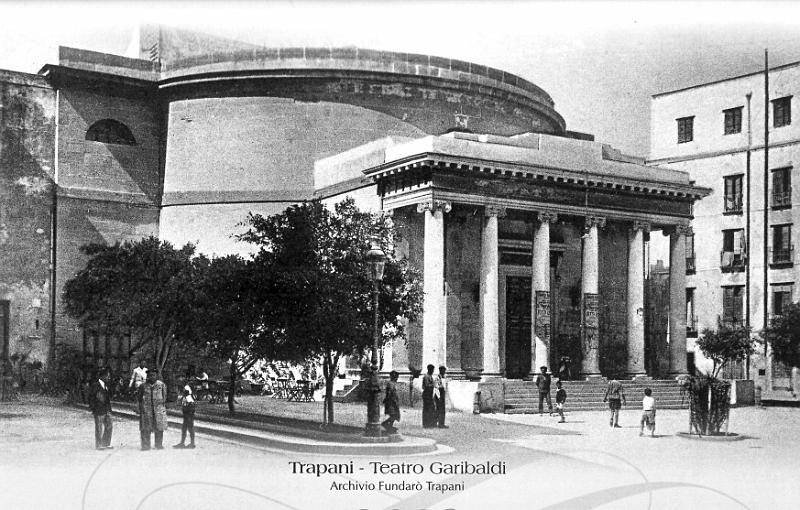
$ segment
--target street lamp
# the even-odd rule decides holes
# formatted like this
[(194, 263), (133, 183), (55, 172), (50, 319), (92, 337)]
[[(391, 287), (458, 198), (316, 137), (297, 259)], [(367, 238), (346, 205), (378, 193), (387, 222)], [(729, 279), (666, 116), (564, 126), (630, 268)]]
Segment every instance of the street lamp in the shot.
[(380, 246), (378, 238), (372, 238), (371, 247), (364, 257), (367, 263), (369, 279), (373, 282), (373, 296), (374, 330), (373, 346), (371, 358), (371, 367), (368, 381), (367, 422), (365, 429), (365, 436), (381, 437), (380, 412), (380, 386), (378, 376), (378, 352), (380, 345), (379, 294), (379, 285), (383, 278), (386, 256)]

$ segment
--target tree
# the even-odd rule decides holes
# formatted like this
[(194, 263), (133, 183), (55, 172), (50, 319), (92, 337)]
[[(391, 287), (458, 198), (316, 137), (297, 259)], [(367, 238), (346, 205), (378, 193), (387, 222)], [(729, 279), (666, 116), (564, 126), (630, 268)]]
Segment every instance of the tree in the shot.
[(394, 337), (403, 338), (405, 319), (415, 319), (421, 311), (421, 292), (418, 275), (404, 260), (394, 258), (395, 233), (388, 217), (359, 211), (351, 199), (335, 205), (334, 212), (318, 201), (292, 206), (280, 214), (268, 217), (250, 215), (247, 220), (248, 231), (239, 237), (260, 247), (253, 260), (269, 305), (264, 307), (263, 330), (258, 333), (272, 343), (275, 356), (291, 361), (321, 360), (326, 384), (326, 417), (333, 423), (332, 389), (337, 365), (342, 355), (366, 352), (373, 344), (373, 325), (372, 286), (364, 260), (371, 238), (377, 238), (388, 257), (383, 280), (379, 288), (380, 303), (379, 314), (384, 342)]
[(210, 260), (201, 256), (195, 260), (196, 290), (195, 310), (197, 315), (193, 332), (194, 341), (210, 355), (229, 362), (230, 385), (228, 395), (228, 407), (231, 414), (235, 413), (235, 392), (237, 381), (258, 361), (271, 355), (274, 342), (267, 338), (267, 330), (262, 325), (262, 309), (270, 304), (263, 296), (258, 277), (254, 272), (254, 263), (235, 255)]
[(82, 251), (89, 257), (86, 267), (64, 285), (65, 310), (86, 330), (118, 336), (130, 335), (133, 340), (128, 356), (147, 348), (159, 370), (163, 370), (175, 345), (193, 322), (193, 289), (194, 267), (192, 261), (195, 247), (189, 244), (179, 249), (152, 236), (138, 241), (112, 245), (92, 244), (82, 247)]
[(767, 341), (771, 349), (773, 359), (788, 366), (793, 367), (800, 366), (800, 303), (793, 303), (784, 309), (782, 314), (774, 317), (771, 322), (768, 328), (762, 333), (762, 337)]
[(707, 329), (703, 330), (702, 335), (696, 342), (704, 356), (713, 361), (712, 378), (717, 378), (725, 366), (732, 362), (741, 361), (754, 353), (756, 343), (752, 337), (750, 329), (744, 327), (730, 328), (722, 326), (718, 331)]

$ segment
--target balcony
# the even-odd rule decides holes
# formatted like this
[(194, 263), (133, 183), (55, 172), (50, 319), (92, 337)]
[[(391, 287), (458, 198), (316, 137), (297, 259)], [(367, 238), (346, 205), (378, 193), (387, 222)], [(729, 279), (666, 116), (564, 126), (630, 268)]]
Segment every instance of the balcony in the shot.
[(743, 317), (734, 315), (724, 315), (722, 316), (718, 316), (718, 327), (721, 328), (734, 329), (743, 328), (745, 324)]
[(698, 332), (697, 328), (698, 320), (696, 316), (687, 316), (686, 321), (686, 331), (687, 337), (698, 337)]
[(793, 265), (793, 245), (783, 248), (770, 248), (770, 267), (787, 267)]
[(696, 257), (693, 255), (686, 257), (686, 273), (689, 274), (695, 274), (696, 270)]
[(721, 272), (737, 272), (744, 271), (747, 258), (745, 252), (723, 251), (721, 253)]
[(787, 208), (791, 207), (792, 203), (792, 190), (790, 186), (787, 190), (777, 192), (773, 192), (772, 197), (772, 208), (775, 209)]
[(742, 214), (742, 206), (743, 202), (741, 193), (737, 194), (725, 195), (724, 200), (724, 214)]

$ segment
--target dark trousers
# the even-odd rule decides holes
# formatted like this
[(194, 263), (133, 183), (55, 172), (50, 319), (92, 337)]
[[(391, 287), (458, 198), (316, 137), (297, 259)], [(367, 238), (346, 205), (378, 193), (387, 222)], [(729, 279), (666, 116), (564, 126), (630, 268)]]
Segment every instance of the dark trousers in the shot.
[[(141, 449), (150, 449), (151, 445), (150, 437), (151, 433), (147, 431), (142, 430), (140, 433), (141, 439)], [(155, 447), (161, 449), (159, 448), (163, 448), (163, 431), (153, 431), (155, 438)]]
[(543, 412), (543, 404), (546, 399), (548, 408), (550, 413), (552, 413), (553, 408), (549, 389), (548, 391), (539, 391), (539, 395), (538, 408), (540, 414), (544, 413)]
[(94, 415), (95, 431), (95, 443), (97, 448), (110, 446), (113, 428), (113, 426), (110, 413), (106, 413), (99, 415)]
[(195, 415), (195, 410), (191, 409), (183, 408), (183, 420), (181, 432), (181, 437), (180, 444), (184, 444), (188, 430), (190, 438), (190, 444), (194, 445), (195, 443), (194, 419)]
[(423, 391), (422, 397), (423, 403), (422, 419), (424, 428), (434, 427), (436, 424), (436, 410), (433, 395), (433, 389), (427, 389)]
[(439, 389), (440, 395), (438, 398), (434, 398), (436, 410), (436, 424), (439, 428), (445, 426), (446, 409), (445, 389)]

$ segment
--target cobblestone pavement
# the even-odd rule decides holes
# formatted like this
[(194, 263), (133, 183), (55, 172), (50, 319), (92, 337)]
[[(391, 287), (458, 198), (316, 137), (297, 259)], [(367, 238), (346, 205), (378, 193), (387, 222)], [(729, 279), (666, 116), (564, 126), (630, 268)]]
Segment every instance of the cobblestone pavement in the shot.
[[(87, 412), (40, 401), (0, 405), (0, 509), (120, 509), (203, 508), (268, 509), (398, 509), (548, 508), (552, 509), (795, 508), (800, 495), (796, 480), (800, 470), (800, 445), (795, 432), (800, 424), (800, 409), (774, 408), (744, 408), (732, 410), (731, 430), (745, 436), (743, 440), (731, 442), (698, 441), (675, 436), (686, 429), (686, 411), (659, 411), (657, 438), (638, 437), (638, 412), (633, 409), (623, 410), (622, 429), (609, 429), (605, 412), (570, 413), (564, 425), (549, 416), (449, 414), (450, 429), (425, 430), (419, 427), (419, 410), (405, 410), (402, 426), (404, 433), (432, 437), (448, 447), (436, 454), (399, 458), (320, 456), (273, 451), (200, 436), (197, 450), (172, 450), (180, 431), (167, 431), (164, 451), (138, 451), (138, 425), (133, 421), (115, 420), (113, 450), (97, 451), (93, 448), (93, 422)], [(318, 475), (293, 472), (312, 464), (351, 464), (354, 472)], [(363, 421), (364, 405), (337, 405), (337, 422), (358, 424)], [(493, 475), (440, 473), (439, 466), (467, 469), (487, 463), (506, 473)], [(406, 470), (405, 474), (374, 474), (382, 462), (386, 470)]]

